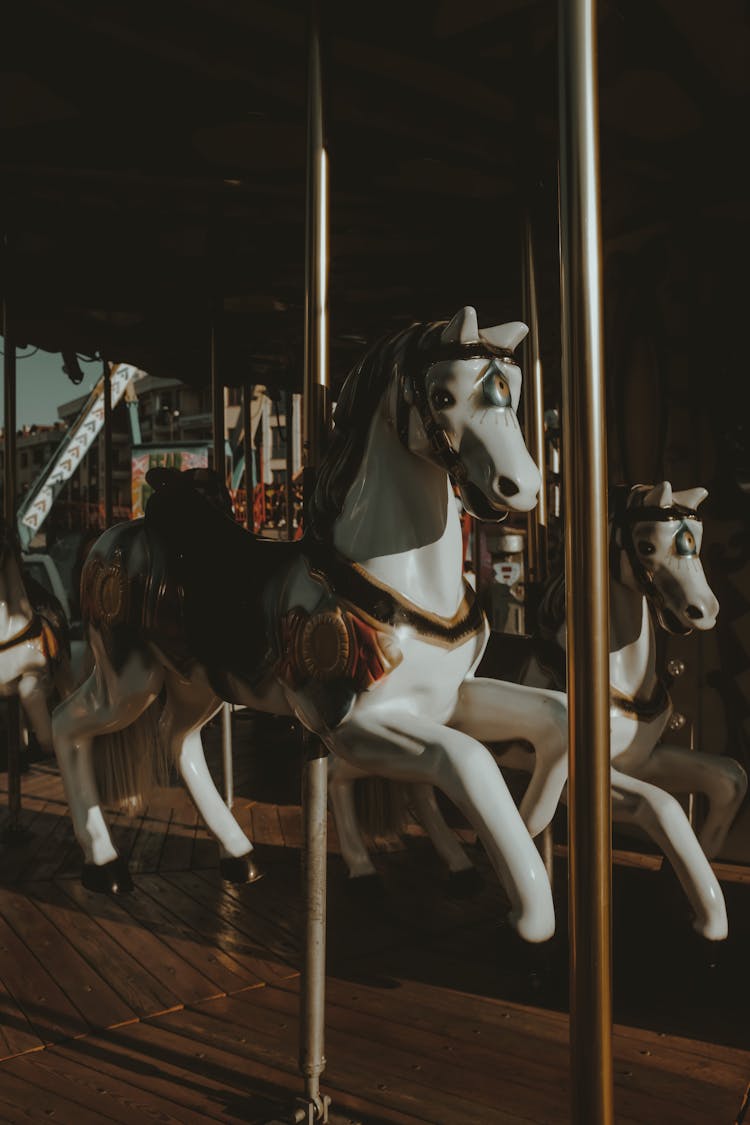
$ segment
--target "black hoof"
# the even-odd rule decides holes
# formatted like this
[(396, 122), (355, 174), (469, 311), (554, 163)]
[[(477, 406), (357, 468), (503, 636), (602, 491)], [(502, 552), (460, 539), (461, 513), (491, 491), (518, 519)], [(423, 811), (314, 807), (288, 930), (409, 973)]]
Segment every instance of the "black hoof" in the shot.
[(457, 871), (449, 872), (448, 885), (448, 893), (451, 898), (466, 899), (474, 897), (483, 889), (484, 881), (478, 870), (474, 866)]
[(368, 875), (349, 877), (345, 884), (347, 894), (355, 901), (360, 903), (371, 902), (379, 902), (384, 898), (385, 892), (384, 884), (380, 876), (376, 872)]
[(263, 877), (264, 873), (254, 859), (247, 856), (239, 857), (224, 857), (220, 859), (220, 873), (222, 878), (230, 882), (237, 884), (254, 883)]
[(119, 858), (104, 865), (84, 864), (81, 882), (85, 889), (95, 892), (115, 895), (128, 893), (134, 890), (134, 885), (129, 873), (127, 865), (123, 858)]

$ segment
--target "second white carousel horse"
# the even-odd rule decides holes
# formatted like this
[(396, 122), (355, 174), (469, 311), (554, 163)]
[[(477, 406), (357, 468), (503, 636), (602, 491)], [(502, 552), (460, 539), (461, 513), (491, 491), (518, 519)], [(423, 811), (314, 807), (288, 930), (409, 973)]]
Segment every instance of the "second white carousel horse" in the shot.
[(53, 747), (49, 708), (50, 697), (55, 689), (62, 699), (72, 688), (68, 626), (63, 610), (56, 598), (24, 572), (17, 536), (0, 515), (0, 698), (18, 696), (23, 711), (43, 752), (53, 754)]
[[(709, 939), (726, 937), (727, 919), (722, 891), (706, 857), (717, 856), (746, 793), (748, 777), (733, 758), (661, 743), (673, 710), (666, 686), (658, 668), (655, 623), (669, 633), (685, 635), (696, 629), (706, 631), (714, 627), (719, 605), (707, 582), (699, 556), (703, 529), (696, 510), (708, 493), (702, 487), (674, 493), (668, 481), (653, 487), (637, 486), (622, 494), (611, 521), (610, 631), (611, 737), (613, 819), (637, 825), (660, 846), (671, 862), (694, 910), (696, 930)], [(565, 593), (563, 575), (550, 582), (540, 607), (535, 651), (523, 681), (540, 686), (565, 686)], [(410, 798), (416, 814), (452, 871), (464, 870), (470, 862), (439, 810), (432, 793), (412, 791)], [(374, 872), (371, 862), (363, 869), (361, 850), (364, 846), (356, 819), (337, 818), (343, 856), (354, 874)], [(708, 812), (697, 838), (674, 795), (703, 792), (708, 800)], [(519, 747), (496, 750), (501, 765), (524, 770), (539, 768), (532, 753)]]
[(203, 495), (211, 473), (162, 473), (143, 520), (109, 529), (95, 545), (85, 567), (81, 589), (86, 629), (95, 660), (94, 672), (53, 715), (55, 743), (76, 833), (84, 853), (84, 883), (95, 889), (117, 892), (131, 886), (125, 863), (117, 856), (101, 809), (94, 764), (104, 738), (128, 728), (125, 749), (130, 759), (156, 760), (154, 746), (132, 734), (164, 688), (167, 700), (160, 722), (162, 747), (177, 766), (207, 826), (221, 842), (225, 874), (238, 880), (255, 876), (251, 844), (220, 797), (206, 767), (199, 732), (224, 698), (261, 711), (294, 715), (352, 768), (393, 780), (438, 786), (461, 808), (478, 833), (512, 904), (511, 920), (524, 939), (542, 942), (554, 932), (554, 908), (544, 866), (485, 742), (520, 738), (535, 746), (538, 763), (526, 795), (531, 819), (541, 829), (554, 813), (565, 777), (566, 716), (564, 698), (557, 692), (473, 677), (489, 636), (486, 620), (463, 578), (461, 531), (450, 479), (457, 481), (465, 507), (481, 519), (499, 520), (507, 510), (528, 511), (535, 504), (541, 480), (527, 451), (516, 415), (522, 377), (512, 352), (528, 330), (518, 322), (479, 330), (475, 310), (466, 307), (448, 323), (417, 324), (375, 345), (349, 377), (339, 397), (332, 443), (318, 477), (305, 538), (300, 542), (258, 541)]

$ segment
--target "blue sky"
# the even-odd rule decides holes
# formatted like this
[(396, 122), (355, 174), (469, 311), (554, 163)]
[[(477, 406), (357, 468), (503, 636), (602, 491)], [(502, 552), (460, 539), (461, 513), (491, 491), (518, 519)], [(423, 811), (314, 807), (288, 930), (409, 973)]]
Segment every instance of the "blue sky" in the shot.
[[(78, 387), (62, 372), (62, 355), (39, 350), (35, 352), (30, 348), (19, 349), (17, 355), (17, 410), (18, 426), (37, 424), (51, 424), (58, 420), (57, 406), (88, 393), (101, 375), (101, 362), (97, 360), (90, 362), (79, 360), (85, 379)], [(0, 419), (4, 425), (4, 410), (3, 395), (0, 391)]]

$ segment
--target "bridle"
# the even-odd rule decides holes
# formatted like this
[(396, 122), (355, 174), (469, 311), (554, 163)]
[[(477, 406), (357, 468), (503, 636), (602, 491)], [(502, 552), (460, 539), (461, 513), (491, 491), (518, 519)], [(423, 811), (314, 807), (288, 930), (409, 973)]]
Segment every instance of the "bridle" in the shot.
[[(628, 506), (626, 501), (631, 492), (623, 490), (617, 497), (610, 537), (610, 553), (611, 573), (617, 580), (621, 579), (619, 550), (624, 550), (636, 582), (656, 614), (660, 624), (666, 631), (679, 635), (688, 635), (693, 631), (691, 627), (677, 626), (665, 616), (667, 612), (662, 594), (655, 585), (653, 571), (644, 564), (636, 549), (632, 530), (637, 524), (651, 522), (684, 522), (687, 518), (700, 522), (700, 518), (695, 510), (674, 502), (668, 508), (635, 503)], [(644, 486), (641, 499), (649, 489)]]
[(430, 368), (438, 362), (460, 360), (483, 359), (498, 359), (516, 365), (511, 349), (495, 347), (484, 342), (458, 343), (440, 343), (431, 347), (420, 347), (418, 340), (414, 340), (409, 347), (403, 364), (400, 368), (396, 417), (396, 427), (400, 441), (405, 448), (409, 450), (409, 418), (412, 405), (416, 408), (429, 443), (432, 457), (449, 475), (454, 483), (461, 485), (467, 482), (467, 472), (447, 430), (436, 421), (428, 400), (426, 388), (426, 377)]

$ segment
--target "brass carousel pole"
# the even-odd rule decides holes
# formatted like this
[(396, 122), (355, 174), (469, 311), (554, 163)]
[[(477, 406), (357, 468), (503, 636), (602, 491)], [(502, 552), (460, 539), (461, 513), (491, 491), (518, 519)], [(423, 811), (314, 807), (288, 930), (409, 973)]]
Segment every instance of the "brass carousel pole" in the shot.
[[(532, 224), (528, 212), (524, 219), (522, 237), (522, 289), (523, 317), (529, 328), (525, 354), (524, 389), (525, 406), (524, 415), (526, 438), (530, 452), (539, 469), (542, 482), (537, 507), (529, 514), (527, 527), (528, 549), (527, 602), (532, 594), (534, 610), (538, 602), (537, 594), (548, 575), (548, 511), (546, 453), (544, 426), (544, 395), (541, 356), (535, 257)], [(551, 885), (554, 874), (553, 833), (551, 824), (536, 839)]]
[[(227, 485), (224, 395), (224, 385), (221, 379), (219, 357), (218, 322), (219, 312), (216, 306), (212, 309), (210, 336), (210, 367), (212, 414), (213, 458), (213, 467), (223, 484)], [(230, 704), (224, 700), (221, 709), (221, 736), (225, 802), (230, 809), (233, 805), (232, 713)]]
[(246, 529), (255, 532), (254, 520), (253, 469), (254, 447), (252, 432), (252, 404), (254, 393), (254, 384), (244, 383), (242, 391), (243, 428), (243, 445), (244, 473), (246, 500), (245, 523)]
[(611, 841), (606, 432), (601, 283), (601, 256), (596, 39), (596, 0), (558, 0), (560, 100), (560, 231), (563, 364), (563, 413), (566, 565), (568, 632), (567, 650), (570, 762), (568, 791), (570, 832), (571, 1064), (572, 1120), (578, 1125), (613, 1125), (613, 1095), (611, 984)]
[(112, 422), (111, 371), (109, 361), (103, 360), (103, 397), (104, 411), (103, 444), (104, 460), (103, 469), (104, 512), (104, 523), (106, 529), (113, 525), (113, 443)]
[[(2, 300), (4, 357), (3, 367), (4, 379), (4, 515), (8, 535), (14, 535), (16, 526), (17, 461), (16, 454), (17, 411), (16, 406), (16, 344), (6, 292)], [(18, 695), (11, 695), (6, 700), (8, 815), (2, 838), (7, 843), (21, 842), (24, 834), (20, 824), (21, 802), (21, 760), (20, 711)], [(6, 237), (6, 286), (8, 282), (7, 254), (8, 250)]]
[[(305, 342), (304, 357), (303, 474), (304, 504), (307, 508), (326, 440), (328, 401), (328, 338), (327, 309), (328, 263), (328, 192), (327, 155), (324, 141), (320, 27), (320, 9), (317, 0), (310, 0), (308, 40)], [(306, 1125), (328, 1121), (329, 1098), (320, 1092), (320, 1079), (325, 1067), (324, 1043), (325, 1023), (327, 810), (327, 751), (318, 738), (308, 735), (302, 789), (303, 839), (303, 872), (305, 911), (305, 927), (301, 990), (300, 1027), (300, 1069), (304, 1079), (304, 1096), (299, 1100), (295, 1120)]]

